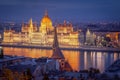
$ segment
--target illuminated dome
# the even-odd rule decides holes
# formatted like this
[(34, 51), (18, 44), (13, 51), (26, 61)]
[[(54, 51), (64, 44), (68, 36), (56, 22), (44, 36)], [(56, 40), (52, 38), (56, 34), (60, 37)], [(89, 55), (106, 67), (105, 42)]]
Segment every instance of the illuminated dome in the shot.
[(41, 20), (41, 23), (40, 30), (42, 33), (46, 33), (53, 30), (52, 21), (49, 17), (47, 11), (45, 11), (45, 14)]
[(41, 24), (44, 23), (52, 23), (52, 22), (48, 15), (46, 15), (42, 18), (41, 23)]
[(41, 26), (44, 25), (48, 27), (48, 26), (52, 26), (52, 22), (48, 15), (47, 11), (46, 11), (44, 16), (41, 21)]

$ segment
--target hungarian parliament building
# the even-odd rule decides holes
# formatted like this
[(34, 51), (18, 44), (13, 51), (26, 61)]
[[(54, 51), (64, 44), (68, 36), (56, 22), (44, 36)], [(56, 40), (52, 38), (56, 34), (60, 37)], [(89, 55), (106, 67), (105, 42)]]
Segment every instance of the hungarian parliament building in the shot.
[[(39, 29), (37, 26), (32, 20), (31, 18), (28, 23), (29, 24), (22, 24), (21, 32), (17, 32), (14, 30), (4, 30), (3, 36), (3, 40), (2, 43), (14, 43), (27, 44), (44, 45), (51, 45), (53, 44), (54, 34), (54, 27), (52, 23), (52, 21), (48, 15), (47, 11), (46, 11), (42, 19), (41, 20)], [(63, 24), (56, 24), (55, 26), (57, 30), (58, 40), (61, 47), (61, 45), (68, 46), (77, 46), (81, 45), (85, 42), (92, 43), (94, 43), (95, 37), (96, 39), (96, 34), (90, 32), (89, 29), (87, 30), (85, 35), (81, 32), (78, 30), (76, 31), (73, 29), (73, 25), (71, 23), (67, 23), (65, 20)], [(113, 33), (112, 34), (113, 36)]]
[[(32, 19), (30, 19), (28, 24), (22, 24), (21, 32), (16, 32), (13, 30), (4, 30), (3, 39), (3, 43), (18, 43), (33, 44), (38, 44), (42, 45), (46, 44), (47, 45), (51, 45), (53, 43), (54, 33), (54, 28), (52, 22), (52, 21), (48, 15), (47, 11), (46, 11), (42, 19), (41, 20), (40, 26), (38, 29), (37, 25), (32, 22)], [(78, 35), (79, 35), (78, 31), (74, 31), (73, 28), (72, 24), (70, 23), (66, 23), (66, 22), (65, 20), (63, 24), (58, 24), (54, 26), (58, 27), (56, 28), (57, 30), (58, 40), (60, 45), (77, 45), (81, 44), (79, 42)]]

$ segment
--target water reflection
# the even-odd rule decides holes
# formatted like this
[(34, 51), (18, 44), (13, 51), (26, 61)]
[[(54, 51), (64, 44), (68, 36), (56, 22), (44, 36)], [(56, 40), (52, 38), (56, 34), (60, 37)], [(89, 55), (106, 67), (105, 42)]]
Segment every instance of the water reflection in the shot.
[[(66, 50), (62, 50), (63, 54), (65, 58), (68, 62), (74, 71), (77, 71), (90, 68), (90, 67), (99, 68), (100, 70), (101, 71), (102, 71), (110, 65), (116, 60), (120, 58), (120, 57), (119, 53), (105, 52), (99, 52), (83, 51), (76, 51)], [(4, 54), (9, 55), (13, 55), (22, 56), (35, 58), (44, 57), (51, 57), (52, 53), (52, 50), (42, 49), (32, 49), (28, 48), (30, 49), (26, 48), (11, 48), (13, 47), (9, 48), (11, 47), (7, 48), (9, 47), (4, 47), (3, 50), (4, 50)]]

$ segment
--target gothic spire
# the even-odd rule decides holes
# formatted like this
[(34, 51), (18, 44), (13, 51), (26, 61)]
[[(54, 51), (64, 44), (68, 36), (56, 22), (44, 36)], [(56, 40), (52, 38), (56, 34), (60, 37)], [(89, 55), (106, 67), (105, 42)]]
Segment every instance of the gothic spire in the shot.
[(29, 21), (29, 33), (33, 32), (33, 26), (32, 17)]
[(56, 26), (54, 29), (54, 35), (53, 48), (52, 46), (53, 50), (53, 53), (51, 57), (57, 59), (64, 59), (64, 57), (59, 47), (59, 45), (57, 35)]
[(31, 18), (29, 22), (30, 27), (32, 24), (33, 26), (32, 18)]
[(46, 8), (45, 12), (45, 16), (48, 16), (48, 12)]

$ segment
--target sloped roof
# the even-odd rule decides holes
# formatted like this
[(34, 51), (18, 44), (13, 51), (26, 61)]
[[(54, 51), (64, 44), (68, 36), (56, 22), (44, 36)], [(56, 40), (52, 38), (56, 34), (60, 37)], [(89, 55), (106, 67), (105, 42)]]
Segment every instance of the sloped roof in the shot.
[(59, 47), (58, 38), (57, 40), (57, 35), (56, 26), (54, 29), (54, 38), (53, 45), (52, 50), (53, 48), (53, 53), (51, 57), (52, 58), (60, 59), (64, 59), (64, 57)]

